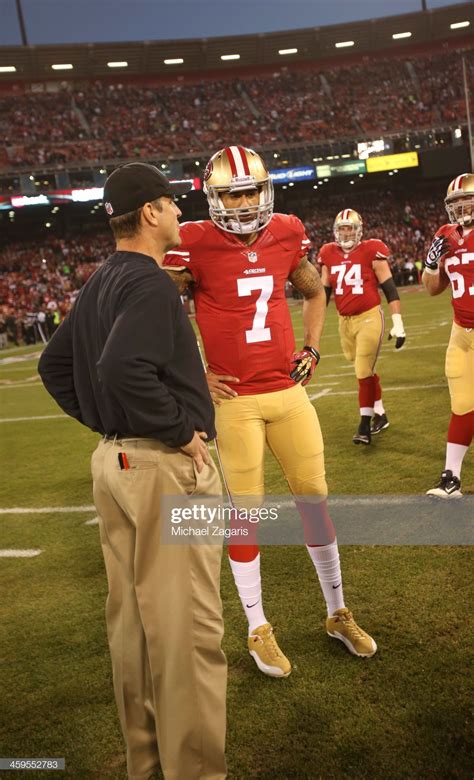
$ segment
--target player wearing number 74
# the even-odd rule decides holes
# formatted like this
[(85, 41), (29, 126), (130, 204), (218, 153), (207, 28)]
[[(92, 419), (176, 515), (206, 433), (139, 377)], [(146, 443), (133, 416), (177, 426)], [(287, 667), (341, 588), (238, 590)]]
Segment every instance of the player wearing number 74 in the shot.
[(452, 414), (448, 432), (445, 468), (437, 485), (428, 491), (428, 495), (446, 499), (462, 497), (460, 480), (462, 463), (474, 437), (474, 174), (464, 174), (455, 178), (449, 185), (445, 202), (450, 224), (445, 224), (436, 232), (425, 262), (423, 282), (430, 296), (439, 295), (451, 285), (454, 320), (446, 355), (445, 371), (449, 387)]
[(399, 297), (388, 262), (389, 250), (385, 243), (377, 239), (362, 240), (363, 224), (360, 214), (348, 207), (337, 214), (334, 224), (335, 242), (322, 245), (318, 259), (322, 268), (321, 273), (328, 304), (333, 289), (339, 317), (339, 332), (344, 356), (354, 365), (359, 388), (360, 425), (352, 440), (356, 444), (371, 445), (371, 436), (387, 428), (389, 424), (383, 404), (380, 380), (375, 368), (384, 332), (384, 317), (380, 305), (379, 284), (383, 290), (391, 311), (393, 325), (388, 338), (395, 338), (395, 346), (398, 351), (406, 340), (401, 314)]
[[(215, 403), (218, 450), (227, 486), (234, 503), (240, 505), (264, 494), (264, 455), (266, 442), (276, 457), (295, 499), (305, 530), (305, 540), (319, 580), (328, 611), (326, 630), (330, 635), (341, 640), (352, 654), (368, 658), (376, 652), (376, 642), (358, 626), (345, 604), (335, 530), (328, 513), (323, 441), (316, 411), (304, 390), (319, 360), (319, 344), (325, 316), (325, 295), (319, 274), (306, 258), (310, 244), (301, 221), (293, 215), (273, 214), (273, 183), (262, 159), (252, 150), (235, 145), (218, 151), (209, 162), (204, 175), (204, 187), (210, 209), (211, 220), (181, 224), (181, 245), (166, 256), (164, 264), (182, 290), (193, 284), (197, 319), (208, 362), (208, 383)], [(248, 623), (248, 650), (261, 671), (270, 676), (287, 677), (292, 666), (279, 647), (263, 609), (260, 574), (260, 555), (256, 536), (250, 543), (229, 545), (230, 566)], [(287, 279), (303, 294), (303, 346), (297, 353), (285, 291)], [(295, 578), (295, 599), (299, 588)]]

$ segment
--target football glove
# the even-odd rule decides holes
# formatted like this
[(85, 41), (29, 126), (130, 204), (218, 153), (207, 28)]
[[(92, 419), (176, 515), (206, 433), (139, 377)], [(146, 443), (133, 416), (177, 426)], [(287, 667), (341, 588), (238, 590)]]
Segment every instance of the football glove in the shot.
[(445, 236), (439, 236), (434, 238), (427, 255), (425, 262), (425, 266), (432, 271), (438, 271), (439, 263), (443, 255), (449, 251), (449, 243)]
[(395, 347), (398, 351), (404, 345), (406, 338), (402, 319), (401, 314), (395, 312), (392, 316), (392, 320), (393, 326), (389, 333), (388, 339), (389, 341), (393, 338), (397, 339), (396, 340)]
[(302, 351), (294, 353), (291, 362), (295, 364), (295, 366), (290, 373), (290, 378), (296, 383), (300, 382), (304, 386), (309, 383), (313, 375), (315, 369), (320, 360), (320, 354), (316, 349), (310, 346), (304, 346)]

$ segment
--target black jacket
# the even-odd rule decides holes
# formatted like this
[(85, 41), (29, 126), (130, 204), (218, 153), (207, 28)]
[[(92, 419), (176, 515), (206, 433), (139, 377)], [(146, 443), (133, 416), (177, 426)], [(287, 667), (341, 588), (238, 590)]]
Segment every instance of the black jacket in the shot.
[(71, 311), (55, 333), (42, 354), (38, 369), (47, 390), (65, 412), (93, 430), (103, 434), (117, 434), (122, 437), (141, 437), (154, 438), (175, 449), (191, 441), (195, 430), (205, 431), (210, 439), (215, 437), (214, 412), (196, 339), (174, 283), (150, 256), (132, 252), (115, 252), (93, 275), (81, 290)]

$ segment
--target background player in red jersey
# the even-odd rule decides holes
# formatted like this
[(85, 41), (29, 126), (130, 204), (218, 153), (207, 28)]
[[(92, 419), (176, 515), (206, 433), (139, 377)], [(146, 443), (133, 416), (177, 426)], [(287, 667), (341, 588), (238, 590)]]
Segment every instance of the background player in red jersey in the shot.
[(318, 259), (322, 267), (321, 273), (328, 303), (333, 289), (339, 317), (339, 329), (341, 344), (345, 357), (354, 364), (359, 387), (360, 424), (357, 432), (353, 437), (353, 443), (369, 445), (372, 437), (390, 425), (383, 405), (380, 379), (374, 369), (384, 334), (384, 320), (378, 287), (382, 287), (391, 311), (393, 325), (388, 338), (396, 338), (396, 349), (400, 349), (406, 340), (401, 313), (399, 296), (387, 261), (390, 252), (385, 243), (377, 239), (362, 240), (363, 224), (360, 214), (352, 209), (345, 209), (337, 214), (334, 224), (335, 241), (322, 246)]
[[(267, 442), (281, 466), (306, 527), (312, 524), (313, 536), (305, 535), (308, 551), (316, 569), (328, 610), (326, 632), (344, 642), (352, 654), (367, 657), (376, 653), (375, 641), (358, 627), (344, 602), (338, 550), (334, 527), (327, 511), (323, 440), (317, 415), (302, 385), (308, 383), (319, 360), (319, 343), (325, 316), (325, 297), (320, 277), (306, 256), (310, 242), (298, 217), (273, 213), (273, 184), (262, 159), (252, 150), (235, 145), (221, 150), (211, 158), (205, 172), (205, 191), (209, 202), (211, 221), (181, 224), (181, 246), (168, 254), (164, 265), (182, 269), (172, 275), (182, 288), (193, 283), (197, 321), (206, 351), (209, 387), (215, 403), (219, 453), (225, 478), (234, 503), (245, 502), (245, 497), (264, 496), (264, 450)], [(231, 569), (248, 623), (248, 648), (261, 672), (283, 678), (291, 672), (291, 664), (280, 649), (263, 611), (258, 544), (229, 546)], [(304, 348), (296, 354), (293, 331), (284, 289), (288, 279), (303, 295)]]
[(449, 185), (445, 202), (450, 224), (443, 225), (436, 233), (426, 259), (423, 281), (429, 295), (438, 295), (451, 285), (454, 319), (446, 356), (445, 371), (449, 386), (452, 413), (448, 432), (445, 468), (436, 487), (428, 491), (428, 495), (441, 498), (461, 498), (461, 470), (464, 457), (474, 437), (474, 174), (464, 174), (455, 178)]

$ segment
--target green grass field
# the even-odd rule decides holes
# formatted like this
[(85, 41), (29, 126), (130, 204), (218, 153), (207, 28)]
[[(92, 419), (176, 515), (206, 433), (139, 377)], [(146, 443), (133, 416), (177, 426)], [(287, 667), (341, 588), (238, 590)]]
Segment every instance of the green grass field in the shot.
[[(226, 561), (223, 567), (223, 595), (226, 627), (225, 648), (229, 663), (228, 714), (229, 778), (279, 780), (294, 778), (473, 778), (474, 770), (472, 747), (472, 555), (469, 547), (342, 546), (341, 551), (346, 601), (364, 627), (375, 636), (380, 651), (370, 660), (356, 659), (324, 632), (324, 607), (311, 562), (304, 548), (275, 547), (262, 550), (265, 610), (295, 670), (286, 681), (261, 676), (246, 651), (246, 627)], [(26, 358), (0, 365), (0, 428), (3, 463), (0, 502), (1, 548), (42, 550), (35, 558), (2, 558), (0, 755), (6, 757), (65, 756), (67, 778), (126, 778), (125, 756), (113, 698), (104, 616), (106, 584), (97, 526), (84, 524), (93, 518), (89, 459), (98, 437), (67, 418), (33, 419), (61, 414), (36, 378), (37, 356), (22, 348), (0, 353), (0, 358)], [(340, 353), (334, 306), (330, 307), (322, 346), (323, 358), (309, 394), (327, 393), (315, 400), (325, 439), (328, 482), (331, 494), (422, 494), (435, 482), (444, 464), (445, 439), (450, 411), (443, 361), (452, 318), (448, 295), (433, 299), (414, 289), (401, 294), (408, 344), (399, 354), (385, 343), (378, 366), (391, 427), (374, 440), (372, 448), (355, 448), (351, 442), (358, 415), (355, 378)], [(267, 492), (286, 493), (286, 484), (269, 454)], [(474, 452), (468, 452), (463, 472), (463, 492), (474, 493)], [(302, 334), (300, 305), (291, 308), (299, 342)], [(58, 773), (28, 773), (24, 777), (55, 777)]]

